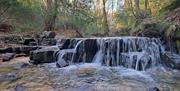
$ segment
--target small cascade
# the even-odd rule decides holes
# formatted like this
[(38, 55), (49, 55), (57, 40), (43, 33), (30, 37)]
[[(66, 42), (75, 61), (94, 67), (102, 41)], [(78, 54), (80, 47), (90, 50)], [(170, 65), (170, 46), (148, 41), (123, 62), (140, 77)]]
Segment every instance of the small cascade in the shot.
[(103, 55), (102, 51), (100, 50), (99, 50), (94, 57), (92, 62), (94, 63), (98, 63), (101, 64), (102, 63)]
[(57, 53), (58, 57), (58, 61), (64, 60), (70, 64), (81, 63), (95, 63), (100, 64), (104, 66), (122, 66), (127, 68), (131, 68), (137, 70), (146, 70), (146, 69), (160, 65), (161, 57), (161, 53), (165, 52), (164, 51), (164, 48), (161, 43), (160, 39), (155, 38), (137, 37), (108, 37), (104, 38), (82, 38), (68, 39), (66, 40), (71, 42), (65, 46), (69, 47), (61, 50)]

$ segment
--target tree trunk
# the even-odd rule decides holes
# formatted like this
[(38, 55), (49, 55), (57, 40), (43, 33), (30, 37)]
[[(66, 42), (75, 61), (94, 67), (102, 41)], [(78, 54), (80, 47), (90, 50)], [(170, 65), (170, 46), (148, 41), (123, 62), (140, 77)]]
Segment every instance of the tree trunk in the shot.
[(45, 26), (43, 30), (46, 31), (50, 31), (54, 30), (55, 25), (55, 21), (57, 14), (58, 10), (57, 12), (57, 8), (58, 4), (57, 6), (57, 0), (54, 0), (54, 2), (51, 0), (47, 0), (46, 5), (47, 3), (47, 10), (45, 22)]
[(105, 10), (105, 5), (106, 1), (104, 0), (103, 1), (103, 13), (104, 25), (104, 32), (107, 36), (109, 33), (109, 27), (107, 17), (106, 8)]
[(135, 4), (136, 11), (139, 11), (140, 10), (139, 1), (140, 0), (134, 0)]
[(148, 0), (145, 0), (145, 11), (147, 11), (148, 7)]

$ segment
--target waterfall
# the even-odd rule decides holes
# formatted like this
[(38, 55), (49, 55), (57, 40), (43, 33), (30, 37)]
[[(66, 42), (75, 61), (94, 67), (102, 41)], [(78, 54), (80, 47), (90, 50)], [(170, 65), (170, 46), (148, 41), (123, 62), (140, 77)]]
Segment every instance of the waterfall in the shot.
[(93, 59), (93, 63), (96, 63), (101, 64), (103, 58), (103, 54), (101, 50), (99, 50), (96, 54)]
[(104, 66), (122, 66), (127, 68), (131, 68), (137, 70), (145, 70), (152, 67), (160, 65), (161, 58), (161, 54), (164, 50), (164, 48), (161, 43), (160, 39), (156, 38), (138, 37), (108, 37), (104, 38), (81, 38), (67, 39), (71, 41), (76, 41), (65, 46), (76, 45), (72, 48), (68, 48), (60, 50), (58, 54), (58, 61), (64, 60), (70, 64), (79, 63), (83, 62), (84, 63), (95, 63), (100, 64)]
[(74, 57), (75, 54), (79, 45), (83, 40), (76, 40), (78, 41), (74, 48), (70, 49), (67, 49), (61, 50), (56, 54), (57, 56), (57, 63), (59, 63), (61, 61), (65, 61), (64, 56), (66, 55), (64, 54), (72, 53), (73, 54), (71, 58), (71, 61), (69, 62), (73, 63)]
[(77, 49), (79, 45), (83, 40), (82, 40), (78, 41), (78, 42), (73, 50), (73, 55), (71, 61), (72, 64), (74, 59), (75, 54), (77, 51)]

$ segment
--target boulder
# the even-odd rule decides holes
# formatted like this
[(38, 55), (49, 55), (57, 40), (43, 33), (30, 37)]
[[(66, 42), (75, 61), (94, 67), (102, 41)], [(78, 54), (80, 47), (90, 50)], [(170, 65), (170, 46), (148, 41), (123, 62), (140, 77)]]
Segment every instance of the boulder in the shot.
[(33, 42), (36, 42), (35, 39), (31, 38), (25, 38), (23, 44), (24, 45), (29, 45)]
[(45, 47), (47, 48), (38, 49), (40, 50), (31, 51), (30, 54), (30, 63), (35, 64), (48, 63), (55, 62), (54, 55), (59, 49), (58, 47)]
[(51, 31), (45, 31), (42, 33), (42, 37), (45, 38), (55, 38), (56, 34), (55, 32)]
[(5, 48), (5, 52), (3, 53), (12, 53), (13, 52), (13, 48), (11, 47), (7, 47), (9, 48)]
[(3, 23), (1, 24), (0, 25), (0, 32), (9, 32), (13, 30), (13, 27), (10, 25)]
[(64, 49), (68, 49), (68, 48), (70, 44), (70, 39), (61, 39), (60, 43), (59, 43), (61, 46), (60, 50), (61, 48), (61, 50)]
[(7, 51), (6, 52), (7, 48), (0, 48), (0, 53), (6, 53)]
[(176, 69), (180, 69), (180, 55), (170, 52), (168, 52), (164, 53), (164, 55), (162, 57), (162, 64), (170, 68)]
[(0, 54), (0, 58), (2, 58), (3, 62), (10, 61), (13, 57), (14, 59), (15, 53), (6, 53), (1, 55)]
[(148, 91), (160, 91), (159, 88), (155, 87), (151, 87), (153, 88), (149, 88)]
[(65, 60), (61, 59), (62, 60), (57, 61), (56, 66), (60, 68), (65, 67), (69, 65)]

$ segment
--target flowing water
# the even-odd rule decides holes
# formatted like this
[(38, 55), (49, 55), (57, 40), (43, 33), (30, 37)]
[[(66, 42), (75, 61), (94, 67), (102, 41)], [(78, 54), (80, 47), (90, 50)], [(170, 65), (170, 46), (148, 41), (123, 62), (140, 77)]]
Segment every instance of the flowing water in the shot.
[[(161, 42), (160, 39), (155, 38), (137, 37), (108, 37), (106, 38), (84, 38), (70, 39), (71, 43), (68, 45), (66, 46), (74, 45), (74, 47), (61, 50), (59, 52), (58, 60), (65, 60), (70, 63), (95, 63), (100, 64), (106, 66), (122, 66), (127, 68), (131, 68), (137, 70), (145, 70), (148, 68), (156, 67), (157, 66), (162, 65), (160, 64), (161, 58), (161, 54), (164, 53), (164, 47), (163, 47)], [(68, 55), (70, 55), (70, 56), (66, 56)]]
[[(57, 64), (62, 61), (67, 62), (70, 66), (58, 68), (53, 64), (49, 64), (46, 67), (55, 78), (52, 78), (54, 83), (63, 82), (62, 84), (56, 85), (60, 90), (67, 91), (179, 91), (180, 83), (180, 79), (179, 70), (173, 69), (175, 68), (174, 64), (168, 62), (164, 60), (164, 55), (168, 54), (168, 58), (173, 59), (177, 67), (180, 62), (180, 56), (177, 54), (167, 52), (160, 39), (156, 38), (136, 37), (107, 37), (105, 38), (80, 38), (68, 39), (62, 44), (63, 46), (60, 51), (56, 54), (57, 60)], [(172, 69), (170, 69), (163, 64), (169, 64)]]

